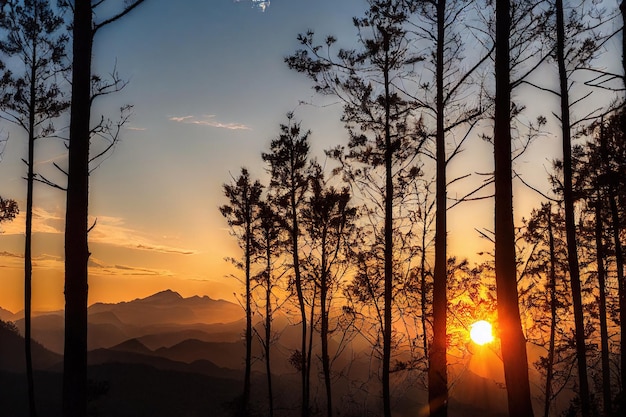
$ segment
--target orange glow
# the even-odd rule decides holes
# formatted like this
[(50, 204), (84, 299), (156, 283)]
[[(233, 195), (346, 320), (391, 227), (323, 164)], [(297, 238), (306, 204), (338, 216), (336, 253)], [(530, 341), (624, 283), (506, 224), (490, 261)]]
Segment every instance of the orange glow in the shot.
[(482, 345), (492, 342), (494, 339), (492, 332), (492, 327), (490, 323), (484, 320), (481, 320), (474, 323), (470, 326), (470, 337), (475, 344)]

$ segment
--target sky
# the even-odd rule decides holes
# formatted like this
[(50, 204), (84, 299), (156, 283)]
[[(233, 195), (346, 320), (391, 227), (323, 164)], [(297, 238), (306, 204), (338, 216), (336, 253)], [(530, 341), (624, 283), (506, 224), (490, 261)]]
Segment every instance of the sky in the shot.
[[(94, 69), (102, 75), (116, 71), (129, 82), (124, 90), (96, 102), (93, 112), (95, 118), (102, 114), (115, 118), (121, 105), (133, 104), (133, 114), (113, 152), (92, 174), (90, 188), (90, 213), (96, 224), (90, 235), (90, 283), (89, 302), (115, 302), (143, 297), (169, 287), (187, 297), (195, 294), (234, 300), (233, 294), (242, 292), (239, 282), (228, 275), (235, 272), (223, 258), (240, 254), (218, 207), (226, 203), (221, 188), (246, 165), (254, 177), (267, 178), (261, 155), (277, 135), (286, 113), (293, 110), (305, 129), (311, 129), (312, 153), (322, 159), (322, 150), (347, 141), (347, 134), (339, 119), (342, 107), (315, 95), (307, 78), (288, 69), (282, 59), (299, 48), (297, 34), (313, 28), (318, 35), (334, 34), (342, 45), (351, 46), (355, 39), (352, 17), (364, 14), (366, 0), (188, 0), (182, 1), (148, 0), (129, 15), (98, 32), (94, 50)], [(63, 305), (63, 232), (65, 197), (62, 191), (39, 184), (35, 188), (33, 305), (35, 310), (61, 309)], [(23, 308), (23, 214), (14, 221), (0, 225), (0, 246), (1, 306), (14, 312)], [(469, 258), (490, 246), (478, 239), (474, 228), (491, 228), (493, 215), (491, 200), (461, 205), (449, 212), (450, 253)], [(0, 164), (0, 194), (25, 206), (25, 166), (26, 142), (24, 134), (3, 122), (0, 128), (9, 137)], [(518, 164), (519, 169), (533, 174), (534, 185), (546, 190), (546, 174), (551, 156), (559, 153), (555, 135), (547, 135)], [(450, 166), (450, 177), (467, 172), (489, 172), (492, 168), (492, 149), (476, 137), (461, 158)], [(50, 163), (66, 164), (63, 142), (48, 138), (36, 145), (36, 165), (39, 172), (62, 181)], [(536, 195), (517, 185), (515, 201), (518, 220), (538, 204)], [(56, 124), (63, 133), (62, 120)]]

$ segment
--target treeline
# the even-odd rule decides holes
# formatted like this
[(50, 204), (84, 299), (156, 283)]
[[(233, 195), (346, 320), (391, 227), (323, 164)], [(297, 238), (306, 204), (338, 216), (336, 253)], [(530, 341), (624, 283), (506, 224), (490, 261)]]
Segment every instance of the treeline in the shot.
[[(241, 414), (251, 413), (251, 344), (261, 343), (267, 378), (269, 415), (274, 415), (271, 352), (278, 335), (272, 320), (280, 312), (295, 320), (301, 332), (299, 348), (292, 352), (291, 362), (301, 377), (301, 416), (312, 415), (312, 372), (320, 367), (326, 416), (338, 415), (342, 409), (332, 385), (344, 371), (333, 368), (334, 360), (357, 335), (371, 343), (372, 369), (381, 393), (381, 409), (367, 411), (390, 417), (393, 413), (393, 376), (413, 371), (427, 390), (430, 416), (448, 415), (450, 353), (466, 353), (462, 331), (474, 320), (496, 317), (510, 416), (555, 415), (621, 415), (624, 411), (626, 357), (623, 353), (626, 300), (623, 262), (626, 163), (624, 98), (626, 63), (610, 45), (623, 41), (624, 3), (589, 1), (447, 1), (369, 0), (364, 16), (353, 19), (357, 36), (354, 49), (340, 48), (332, 35), (318, 41), (312, 30), (297, 36), (302, 47), (284, 59), (288, 67), (309, 77), (317, 93), (340, 99), (348, 141), (325, 151), (324, 165), (310, 154), (309, 135), (291, 112), (263, 157), (269, 176), (267, 185), (252, 177), (245, 167), (223, 190), (229, 203), (220, 208), (242, 250), (242, 257), (231, 260), (243, 273), (247, 352)], [(447, 252), (447, 209), (486, 197), (494, 200), (494, 230), (480, 233), (494, 245), (485, 262), (472, 266)], [(494, 161), (479, 187), (467, 186), (463, 197), (448, 198), (448, 187), (471, 176), (447, 177), (449, 164), (478, 136), (493, 145)], [(515, 171), (514, 164), (539, 136), (560, 137), (563, 153), (548, 173), (550, 190), (537, 190)], [(520, 226), (513, 220), (513, 179), (533, 189), (543, 201)], [(541, 373), (541, 410), (533, 406), (529, 366)], [(528, 363), (528, 343), (543, 347), (545, 354), (535, 363)], [(548, 115), (530, 113), (535, 100), (554, 103)], [(570, 397), (569, 408), (557, 410), (556, 402)], [(263, 333), (254, 326), (253, 316), (262, 318)]]

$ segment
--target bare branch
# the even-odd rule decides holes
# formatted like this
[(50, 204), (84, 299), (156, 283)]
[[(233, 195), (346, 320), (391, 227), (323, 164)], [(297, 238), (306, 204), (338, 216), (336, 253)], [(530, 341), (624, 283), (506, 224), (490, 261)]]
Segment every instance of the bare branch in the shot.
[[(101, 28), (114, 22), (118, 20), (130, 12), (145, 1), (143, 0), (135, 0), (134, 2), (127, 6), (119, 13), (101, 22), (94, 25), (92, 32), (92, 36)], [(100, 3), (97, 3), (96, 6), (100, 5), (104, 0), (101, 0)]]

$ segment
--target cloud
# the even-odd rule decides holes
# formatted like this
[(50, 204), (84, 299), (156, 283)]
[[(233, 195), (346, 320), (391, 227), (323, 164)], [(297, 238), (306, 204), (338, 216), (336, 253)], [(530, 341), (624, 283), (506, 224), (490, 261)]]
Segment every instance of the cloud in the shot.
[(244, 2), (250, 2), (252, 7), (256, 8), (262, 11), (263, 13), (270, 5), (270, 0), (234, 0), (235, 3)]
[[(169, 254), (194, 255), (198, 251), (190, 249), (177, 247), (173, 245), (169, 245), (167, 241), (172, 239), (156, 237), (126, 226), (123, 218), (108, 216), (90, 216), (89, 225), (96, 224), (89, 233), (89, 242), (147, 251)], [(63, 234), (65, 219), (63, 215), (38, 207), (33, 207), (33, 233)], [(25, 223), (25, 211), (22, 211), (12, 222), (4, 223), (0, 226), (1, 233), (5, 235), (24, 235)], [(9, 253), (0, 253), (0, 256), (9, 256)]]
[[(32, 257), (32, 262), (33, 268), (46, 270), (53, 269), (60, 269), (64, 268), (64, 262), (62, 257), (61, 257), (44, 253), (43, 254)], [(23, 253), (17, 253), (5, 251), (0, 252), (0, 258), (4, 258), (2, 262), (3, 267), (23, 269), (24, 265), (24, 257)]]
[(90, 258), (89, 263), (89, 267), (92, 272), (96, 274), (102, 274), (122, 276), (144, 276), (148, 275), (153, 276), (174, 276), (171, 271), (163, 269), (157, 269), (142, 267), (137, 267), (119, 264), (109, 265), (95, 258)]
[[(64, 225), (64, 217), (61, 215), (47, 210), (40, 207), (33, 207), (33, 233), (43, 233), (58, 234), (63, 233)], [(0, 229), (4, 235), (24, 235), (25, 231), (25, 215), (26, 211), (22, 210), (14, 220), (10, 222), (1, 224)]]
[(239, 123), (224, 123), (216, 120), (216, 115), (205, 115), (201, 117), (197, 117), (192, 115), (188, 115), (186, 116), (171, 116), (167, 118), (170, 120), (179, 123), (187, 124), (191, 124), (225, 129), (230, 130), (252, 130), (249, 126)]
[(90, 242), (105, 244), (116, 246), (155, 252), (171, 254), (192, 255), (197, 253), (197, 251), (163, 244), (156, 242), (156, 238), (142, 233), (134, 229), (125, 226), (124, 220), (118, 217), (104, 216), (98, 216), (90, 220), (90, 224), (95, 223), (95, 227), (90, 231), (89, 236)]
[(144, 127), (143, 127), (125, 126), (123, 127), (127, 130), (136, 131), (145, 131), (148, 129)]

